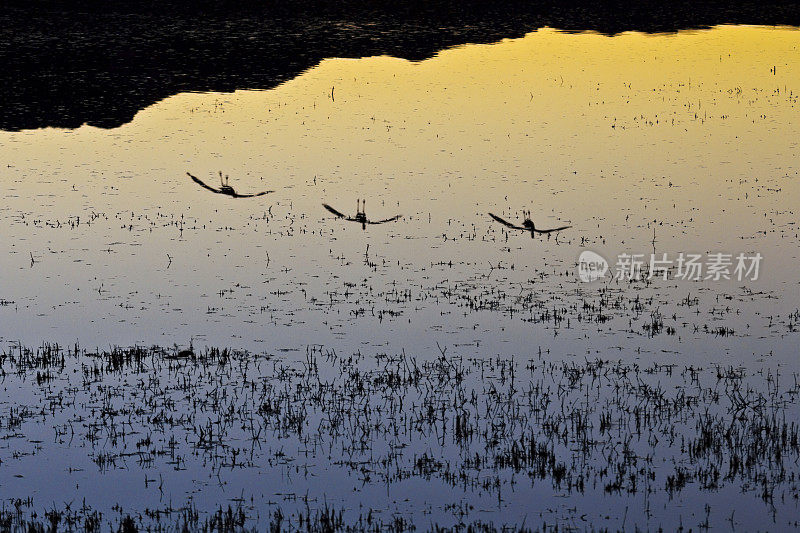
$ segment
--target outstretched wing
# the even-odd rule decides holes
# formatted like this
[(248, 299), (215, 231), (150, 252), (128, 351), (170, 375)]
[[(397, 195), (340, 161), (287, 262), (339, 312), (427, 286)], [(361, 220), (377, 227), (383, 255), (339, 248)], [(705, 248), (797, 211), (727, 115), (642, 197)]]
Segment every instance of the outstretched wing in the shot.
[(493, 219), (510, 228), (514, 229), (523, 230), (527, 230), (527, 228), (521, 227), (513, 224), (491, 213), (488, 213)]
[(400, 219), (403, 216), (399, 214), (395, 216), (390, 218), (377, 221), (367, 221), (368, 224), (380, 224), (393, 221)]
[(346, 215), (340, 212), (334, 208), (327, 204), (323, 203), (323, 207), (338, 217), (343, 218), (348, 218)]
[(233, 193), (231, 196), (235, 198), (246, 198), (262, 196), (273, 192), (275, 192), (271, 190), (267, 190), (269, 191), (263, 191), (258, 193), (250, 194), (245, 194)]
[(547, 234), (567, 229), (573, 227), (570, 225), (566, 226), (545, 230), (535, 229), (533, 230), (537, 232), (538, 233), (543, 234)]
[(201, 186), (206, 189), (215, 193), (221, 193), (222, 192), (206, 184), (201, 180), (195, 176), (187, 172), (187, 174), (193, 181)]

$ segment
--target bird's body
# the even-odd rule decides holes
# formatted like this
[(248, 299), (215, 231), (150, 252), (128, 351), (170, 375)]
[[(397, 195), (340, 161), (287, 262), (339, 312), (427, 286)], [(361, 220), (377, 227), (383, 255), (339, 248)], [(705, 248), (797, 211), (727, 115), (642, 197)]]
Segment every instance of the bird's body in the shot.
[(561, 231), (573, 227), (571, 226), (564, 226), (556, 228), (546, 229), (537, 229), (533, 221), (531, 220), (529, 212), (524, 212), (525, 219), (521, 226), (516, 225), (507, 221), (496, 215), (489, 213), (489, 214), (493, 219), (510, 228), (530, 232), (532, 238), (535, 238), (536, 234), (547, 234), (548, 236), (552, 233)]
[(237, 194), (233, 187), (228, 184), (228, 175), (223, 179), (221, 170), (219, 173), (221, 184), (220, 188), (218, 189), (211, 187), (195, 176), (187, 172), (187, 174), (191, 179), (202, 187), (210, 191), (218, 194), (222, 194), (236, 198), (244, 198), (255, 197), (265, 195), (275, 191), (269, 190), (251, 194)]
[(327, 210), (338, 217), (348, 221), (356, 222), (362, 225), (362, 230), (365, 230), (367, 224), (375, 225), (393, 221), (399, 219), (403, 215), (397, 215), (390, 218), (376, 221), (372, 221), (367, 218), (365, 212), (365, 200), (357, 200), (357, 210), (356, 215), (352, 217), (348, 216), (325, 203), (322, 204)]

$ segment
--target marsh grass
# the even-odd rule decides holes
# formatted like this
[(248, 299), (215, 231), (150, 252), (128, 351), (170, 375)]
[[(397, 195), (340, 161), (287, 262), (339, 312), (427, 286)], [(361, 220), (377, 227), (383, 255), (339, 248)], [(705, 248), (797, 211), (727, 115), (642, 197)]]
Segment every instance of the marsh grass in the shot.
[[(661, 511), (649, 505), (659, 502), (666, 510), (715, 491), (743, 493), (774, 518), (796, 503), (800, 481), (800, 423), (797, 406), (798, 376), (766, 371), (754, 374), (735, 366), (694, 367), (654, 362), (647, 365), (599, 359), (548, 361), (539, 353), (526, 359), (462, 357), (441, 346), (438, 354), (420, 357), (404, 354), (342, 355), (321, 346), (308, 346), (303, 354), (255, 354), (228, 349), (182, 350), (154, 346), (95, 350), (44, 345), (36, 350), (20, 346), (0, 354), (0, 371), (7, 386), (11, 383), (28, 393), (0, 404), (0, 436), (11, 445), (1, 451), (2, 469), (16, 461), (13, 451), (31, 427), (52, 427), (52, 442), (41, 443), (30, 453), (53, 457), (62, 447), (84, 442), (97, 477), (117, 470), (143, 471), (147, 490), (164, 492), (171, 471), (236, 480), (237, 471), (264, 470), (308, 478), (332, 469), (369, 491), (420, 480), (442, 489), (426, 525), (478, 527), (478, 508), (493, 499), (502, 510), (510, 493), (531, 491), (596, 498), (645, 499), (643, 515), (625, 516), (632, 524)], [(316, 530), (370, 529), (374, 518), (382, 528), (411, 528), (420, 517), (396, 511), (387, 515), (372, 509), (358, 509), (324, 490), (314, 497), (297, 493), (290, 481), (284, 486), (286, 506), (257, 500), (244, 489), (232, 513), (194, 509), (190, 529), (225, 530), (230, 525), (264, 528), (279, 517), (283, 527)], [(25, 493), (7, 501), (2, 522), (21, 524), (43, 512)], [(149, 516), (133, 502), (125, 502), (138, 527), (149, 528), (163, 516)], [(95, 520), (96, 514), (75, 515), (69, 508), (52, 515), (65, 524)], [(601, 519), (577, 508), (552, 518), (555, 524), (581, 516), (590, 522)], [(732, 509), (714, 509), (712, 517), (730, 516)], [(8, 508), (9, 501), (30, 503)], [(191, 500), (180, 510), (193, 509)], [(62, 467), (91, 468), (85, 464)]]

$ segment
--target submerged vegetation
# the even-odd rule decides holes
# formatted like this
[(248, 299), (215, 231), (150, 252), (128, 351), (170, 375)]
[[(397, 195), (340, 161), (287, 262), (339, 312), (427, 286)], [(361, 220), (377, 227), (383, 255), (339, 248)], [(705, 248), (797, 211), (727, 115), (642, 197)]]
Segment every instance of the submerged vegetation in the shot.
[[(777, 516), (779, 508), (796, 507), (800, 489), (799, 376), (767, 371), (753, 374), (733, 366), (698, 367), (656, 363), (641, 365), (610, 360), (569, 358), (551, 363), (540, 351), (524, 358), (468, 358), (451, 354), (443, 346), (435, 356), (340, 354), (319, 346), (308, 346), (303, 354), (257, 354), (214, 348), (201, 351), (138, 347), (97, 351), (47, 345), (35, 350), (19, 347), (0, 354), (2, 386), (19, 391), (0, 404), (0, 459), (5, 479), (27, 455), (59, 468), (50, 472), (27, 471), (25, 475), (67, 476), (87, 468), (98, 482), (117, 471), (136, 472), (155, 503), (139, 509), (119, 501), (113, 509), (98, 510), (89, 497), (60, 508), (29, 494), (4, 493), (3, 525), (36, 523), (37, 517), (90, 529), (104, 520), (120, 529), (169, 527), (208, 530), (276, 527), (315, 530), (379, 529), (404, 530), (421, 521), (439, 526), (491, 530), (505, 526), (546, 528), (574, 524), (617, 527), (658, 523), (667, 528), (689, 521), (751, 520), (723, 502), (709, 508), (700, 520), (691, 505), (698, 492), (744, 495), (758, 516)], [(172, 478), (188, 471), (194, 480), (216, 478), (202, 489), (237, 493), (215, 513), (199, 511), (191, 496), (173, 490)], [(365, 487), (399, 493), (420, 480), (442, 492), (427, 503), (410, 493), (409, 500), (374, 509), (359, 491)], [(554, 507), (553, 500), (566, 496), (629, 502), (625, 517), (612, 517), (580, 507)], [(257, 486), (238, 485), (234, 473), (254, 471), (274, 485), (263, 495)], [(76, 446), (85, 449), (87, 458), (74, 464), (56, 458), (62, 449)], [(31, 428), (48, 428), (34, 440)], [(512, 505), (521, 495), (529, 503)]]

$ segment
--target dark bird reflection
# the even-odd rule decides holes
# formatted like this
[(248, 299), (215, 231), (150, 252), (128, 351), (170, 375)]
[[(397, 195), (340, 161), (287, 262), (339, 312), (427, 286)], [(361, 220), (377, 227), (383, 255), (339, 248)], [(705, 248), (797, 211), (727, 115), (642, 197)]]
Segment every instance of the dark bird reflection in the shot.
[(231, 187), (228, 183), (229, 176), (225, 175), (224, 179), (221, 170), (219, 174), (221, 186), (217, 189), (208, 185), (197, 177), (187, 172), (187, 175), (195, 182), (204, 188), (214, 193), (227, 195), (236, 198), (247, 198), (265, 195), (275, 191), (269, 190), (251, 194), (242, 194), (236, 193), (232, 186)]
[(547, 229), (540, 229), (536, 228), (534, 222), (531, 220), (529, 211), (524, 211), (523, 214), (526, 217), (521, 226), (519, 226), (507, 221), (500, 217), (492, 213), (488, 213), (493, 219), (510, 228), (530, 232), (533, 239), (536, 234), (547, 234), (549, 239), (550, 234), (564, 230), (573, 227), (570, 225)]
[(367, 224), (381, 224), (397, 220), (403, 216), (399, 214), (387, 219), (372, 221), (367, 218), (365, 212), (365, 200), (357, 200), (357, 211), (355, 216), (353, 217), (348, 216), (325, 203), (322, 204), (326, 209), (338, 217), (348, 221), (356, 222), (361, 224), (363, 229), (365, 230)]

